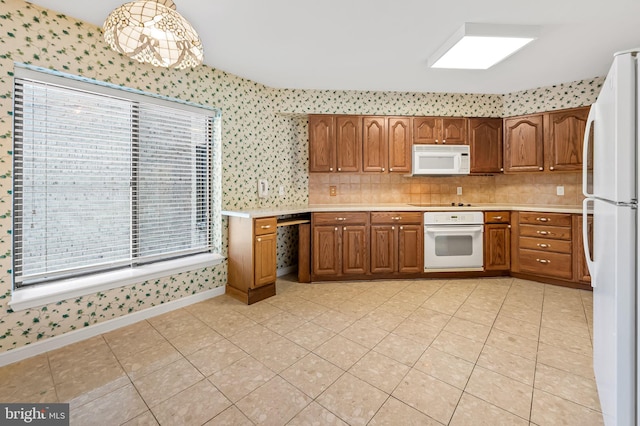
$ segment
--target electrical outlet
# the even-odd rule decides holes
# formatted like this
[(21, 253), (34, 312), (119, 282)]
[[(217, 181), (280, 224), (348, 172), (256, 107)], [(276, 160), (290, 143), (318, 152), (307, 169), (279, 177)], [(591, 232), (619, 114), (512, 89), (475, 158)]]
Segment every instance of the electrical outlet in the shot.
[(457, 187), (457, 195), (462, 195), (462, 187)]
[(329, 187), (329, 192), (330, 196), (336, 196), (337, 194), (337, 187), (332, 185), (332, 186)]
[(280, 196), (284, 196), (285, 194), (285, 190), (284, 185), (280, 185), (279, 188), (279, 194)]
[(564, 190), (564, 186), (558, 186), (557, 185), (556, 190), (558, 196), (563, 196), (565, 194)]

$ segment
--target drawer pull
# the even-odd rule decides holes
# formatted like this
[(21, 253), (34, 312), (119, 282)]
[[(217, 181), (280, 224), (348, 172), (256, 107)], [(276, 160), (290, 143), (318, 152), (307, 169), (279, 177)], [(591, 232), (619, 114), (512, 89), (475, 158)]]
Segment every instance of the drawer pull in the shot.
[(501, 220), (504, 218), (501, 216), (495, 216), (494, 215), (493, 220)]
[(551, 245), (550, 244), (538, 243), (537, 246), (541, 248), (551, 248)]
[(348, 220), (344, 217), (336, 217), (335, 220), (338, 221), (343, 221)]
[(392, 220), (401, 220), (402, 218), (401, 216), (397, 216), (395, 217), (391, 217)]
[(261, 229), (270, 229), (271, 227), (271, 225), (263, 225), (262, 224)]
[(536, 231), (537, 234), (544, 235), (551, 235), (551, 233), (547, 231)]
[(550, 218), (542, 217), (537, 217), (536, 220), (542, 222), (549, 222), (550, 220)]
[(550, 260), (542, 259), (536, 259), (536, 261), (542, 264), (550, 264), (551, 262)]

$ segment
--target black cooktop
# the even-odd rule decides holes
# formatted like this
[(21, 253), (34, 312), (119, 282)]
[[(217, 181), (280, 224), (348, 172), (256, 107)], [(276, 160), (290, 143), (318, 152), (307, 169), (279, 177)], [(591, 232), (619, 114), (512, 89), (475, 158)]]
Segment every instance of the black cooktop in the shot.
[(429, 203), (410, 203), (409, 205), (420, 207), (469, 207), (473, 206), (469, 203), (458, 203), (452, 202), (450, 203), (435, 203), (437, 204)]

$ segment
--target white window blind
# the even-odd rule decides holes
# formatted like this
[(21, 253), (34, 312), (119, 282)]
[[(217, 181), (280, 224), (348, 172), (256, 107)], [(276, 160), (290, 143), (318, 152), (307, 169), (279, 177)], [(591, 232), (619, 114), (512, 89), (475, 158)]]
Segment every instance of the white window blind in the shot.
[(148, 102), (141, 96), (103, 87), (90, 91), (82, 86), (91, 84), (74, 82), (70, 87), (45, 81), (16, 77), (14, 85), (14, 269), (14, 283), (20, 286), (158, 261), (211, 251), (211, 188), (213, 117), (212, 111), (184, 107), (162, 99), (150, 98)]

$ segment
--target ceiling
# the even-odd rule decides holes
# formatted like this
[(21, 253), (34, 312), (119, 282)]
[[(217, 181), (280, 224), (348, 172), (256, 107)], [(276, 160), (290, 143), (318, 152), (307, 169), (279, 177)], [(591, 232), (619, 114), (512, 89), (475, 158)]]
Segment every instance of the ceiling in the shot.
[[(499, 94), (601, 76), (607, 74), (614, 52), (640, 47), (640, 0), (542, 0), (532, 1), (510, 0), (450, 0), (446, 1), (406, 0), (332, 0), (312, 1), (290, 0), (175, 0), (177, 11), (190, 21), (202, 39), (206, 65), (276, 88), (421, 92), (482, 93)], [(538, 25), (542, 27), (540, 38), (511, 57), (488, 70), (448, 70), (427, 68), (427, 58), (465, 22)], [(33, 0), (35, 4), (99, 26), (113, 9), (126, 1), (119, 0), (81, 1)]]

